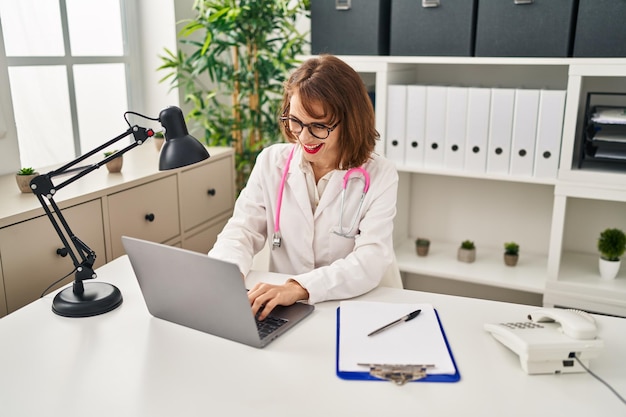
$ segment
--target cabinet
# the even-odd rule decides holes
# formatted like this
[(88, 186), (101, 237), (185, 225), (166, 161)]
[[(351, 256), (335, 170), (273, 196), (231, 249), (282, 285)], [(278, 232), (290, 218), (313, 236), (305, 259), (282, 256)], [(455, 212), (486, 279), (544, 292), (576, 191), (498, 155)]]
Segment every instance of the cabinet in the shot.
[[(62, 189), (55, 198), (73, 232), (97, 253), (96, 268), (124, 254), (120, 236), (126, 235), (208, 253), (222, 227), (232, 213), (234, 202), (234, 151), (229, 148), (208, 148), (211, 158), (194, 165), (164, 172), (158, 170), (158, 153), (153, 145), (139, 147), (126, 154), (124, 166), (120, 173), (113, 174), (104, 169), (100, 169)], [(13, 175), (0, 176), (0, 294), (0, 317), (12, 312), (39, 297), (48, 286), (58, 279), (65, 277), (54, 289), (70, 282), (74, 279), (71, 260), (56, 253), (62, 244), (33, 194), (20, 194)], [(43, 168), (40, 173), (51, 170)]]
[[(581, 143), (587, 93), (592, 92), (626, 92), (626, 58), (526, 58), (341, 56), (362, 75), (362, 79), (375, 95), (376, 121), (381, 137), (377, 152), (385, 153), (388, 103), (387, 86), (400, 84), (521, 89), (566, 90), (566, 97), (558, 174), (556, 179), (473, 172), (440, 168), (426, 168), (397, 163), (400, 178), (394, 238), (397, 259), (406, 288), (427, 289), (438, 288), (445, 292), (455, 293), (455, 287), (472, 288), (476, 297), (488, 293), (511, 294), (513, 301), (581, 308), (596, 312), (626, 316), (626, 269), (624, 265), (615, 281), (605, 282), (599, 278), (596, 242), (600, 232), (607, 227), (617, 227), (626, 230), (626, 171), (577, 168)], [(456, 261), (456, 252), (461, 240), (474, 240), (478, 250), (476, 263), (466, 264)], [(520, 261), (516, 267), (506, 267), (503, 262), (503, 243), (513, 240), (520, 244)], [(415, 255), (414, 241), (418, 237), (429, 237), (432, 242), (428, 258)]]

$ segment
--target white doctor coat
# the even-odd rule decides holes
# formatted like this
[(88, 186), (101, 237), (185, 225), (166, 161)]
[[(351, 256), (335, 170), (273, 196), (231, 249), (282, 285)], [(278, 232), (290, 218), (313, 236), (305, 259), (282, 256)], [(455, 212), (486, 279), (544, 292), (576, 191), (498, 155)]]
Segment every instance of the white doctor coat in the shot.
[[(396, 212), (398, 175), (393, 163), (375, 154), (363, 166), (370, 175), (370, 186), (351, 235), (358, 234), (355, 238), (340, 237), (332, 231), (338, 231), (341, 206), (342, 181), (346, 171), (335, 171), (330, 178), (316, 210), (312, 210), (304, 174), (300, 167), (302, 151), (298, 145), (289, 168), (283, 194), (280, 220), (281, 246), (270, 251), (270, 271), (288, 274), (309, 292), (309, 304), (332, 299), (345, 299), (365, 293), (377, 286), (393, 261), (393, 222)], [(292, 144), (277, 144), (264, 149), (259, 155), (246, 185), (236, 202), (233, 215), (220, 234), (209, 256), (235, 263), (245, 276), (250, 270), (253, 257), (273, 235), (278, 192), (281, 179)], [(363, 181), (355, 179), (349, 182), (344, 204), (343, 229), (347, 230), (355, 216), (363, 190)], [(350, 178), (358, 177), (363, 174), (353, 174)]]

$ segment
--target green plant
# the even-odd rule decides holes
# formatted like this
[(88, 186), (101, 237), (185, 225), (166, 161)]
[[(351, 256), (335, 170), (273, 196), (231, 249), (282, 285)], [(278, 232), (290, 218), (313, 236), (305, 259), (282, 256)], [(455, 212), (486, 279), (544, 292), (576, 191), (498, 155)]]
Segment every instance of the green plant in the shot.
[(114, 151), (110, 151), (104, 152), (104, 157), (108, 157), (116, 153), (117, 152), (119, 151), (117, 150), (112, 150)]
[(464, 240), (461, 244), (461, 248), (464, 249), (470, 250), (475, 249), (475, 245), (473, 241), (468, 240)]
[(430, 240), (425, 238), (418, 238), (415, 240), (415, 244), (418, 246), (427, 246), (430, 244)]
[(519, 246), (517, 243), (513, 242), (506, 242), (508, 243), (504, 243), (505, 254), (510, 255), (518, 255), (519, 253)]
[(597, 243), (597, 247), (603, 259), (610, 261), (618, 261), (626, 250), (626, 236), (622, 230), (615, 228), (608, 228), (601, 232), (600, 236)]
[(32, 175), (36, 174), (36, 170), (34, 168), (30, 167), (22, 167), (17, 173), (17, 175)]
[[(294, 25), (299, 16), (308, 16), (311, 0), (196, 0), (193, 7), (197, 14), (194, 19), (189, 20), (179, 33), (181, 46), (176, 53), (166, 49), (159, 69), (169, 72), (161, 81), (169, 80), (170, 84), (184, 92), (184, 102), (193, 107), (187, 116), (204, 130), (204, 141), (210, 146), (231, 146), (235, 148), (235, 160), (237, 176), (237, 190), (241, 190), (245, 184), (259, 152), (266, 146), (282, 139), (277, 119), (280, 111), (283, 82), (291, 71), (299, 62), (296, 57), (302, 54), (306, 41), (305, 34), (299, 33)], [(202, 80), (208, 77), (211, 83), (210, 87)]]

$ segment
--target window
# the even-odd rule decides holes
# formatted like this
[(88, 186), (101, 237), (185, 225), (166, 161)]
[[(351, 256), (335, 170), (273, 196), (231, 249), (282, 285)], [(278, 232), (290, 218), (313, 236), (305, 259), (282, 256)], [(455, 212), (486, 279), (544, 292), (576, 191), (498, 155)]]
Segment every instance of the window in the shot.
[(125, 7), (126, 0), (1, 0), (0, 5), (0, 20), (6, 55), (14, 114), (17, 128), (21, 165), (41, 167), (69, 161), (127, 130), (122, 114), (132, 105), (128, 88), (130, 60), (127, 44), (129, 44), (124, 22), (130, 12)]

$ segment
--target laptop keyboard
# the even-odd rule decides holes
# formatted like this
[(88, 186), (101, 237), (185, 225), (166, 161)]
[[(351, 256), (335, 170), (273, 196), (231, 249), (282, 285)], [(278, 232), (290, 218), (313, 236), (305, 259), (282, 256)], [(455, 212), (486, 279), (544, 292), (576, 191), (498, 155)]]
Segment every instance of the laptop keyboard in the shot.
[(269, 316), (262, 321), (257, 319), (256, 322), (260, 337), (263, 339), (275, 331), (287, 322), (287, 320), (280, 318)]

